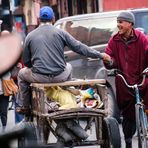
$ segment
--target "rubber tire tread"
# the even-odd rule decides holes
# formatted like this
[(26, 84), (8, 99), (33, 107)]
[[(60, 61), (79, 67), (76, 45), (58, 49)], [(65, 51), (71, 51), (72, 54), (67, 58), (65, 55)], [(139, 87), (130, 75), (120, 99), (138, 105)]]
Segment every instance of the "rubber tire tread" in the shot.
[(105, 132), (104, 139), (105, 137), (105, 142), (104, 146), (100, 147), (103, 148), (121, 148), (121, 138), (120, 134), (119, 125), (116, 119), (112, 117), (106, 117), (105, 119), (104, 117), (103, 123), (104, 129), (103, 131)]

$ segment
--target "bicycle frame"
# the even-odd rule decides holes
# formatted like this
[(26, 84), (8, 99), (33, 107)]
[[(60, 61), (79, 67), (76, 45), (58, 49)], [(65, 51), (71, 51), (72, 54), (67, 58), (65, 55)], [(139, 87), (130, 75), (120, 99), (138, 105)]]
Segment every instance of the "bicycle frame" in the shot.
[(125, 79), (121, 74), (116, 74), (121, 77), (125, 84), (128, 88), (132, 88), (135, 92), (136, 101), (135, 108), (136, 124), (138, 136), (138, 144), (139, 148), (148, 148), (148, 127), (147, 114), (146, 114), (144, 105), (142, 101), (143, 101), (141, 97), (140, 96), (139, 91), (139, 87), (143, 85), (145, 81), (146, 75), (147, 71), (148, 73), (148, 68), (147, 68), (143, 71), (142, 75), (143, 73), (143, 79), (141, 83), (139, 84), (130, 85), (127, 83)]
[[(137, 84), (135, 87), (136, 101), (135, 108), (136, 110), (139, 109), (139, 116), (141, 121), (143, 121), (142, 126), (141, 124), (143, 131), (142, 129), (143, 133), (143, 136), (147, 138), (146, 139), (148, 138), (148, 131), (147, 133), (148, 125), (147, 116), (145, 112), (144, 105), (142, 102), (142, 100), (139, 94), (139, 90)], [(138, 122), (137, 125), (139, 124)], [(137, 114), (136, 115), (137, 117)]]

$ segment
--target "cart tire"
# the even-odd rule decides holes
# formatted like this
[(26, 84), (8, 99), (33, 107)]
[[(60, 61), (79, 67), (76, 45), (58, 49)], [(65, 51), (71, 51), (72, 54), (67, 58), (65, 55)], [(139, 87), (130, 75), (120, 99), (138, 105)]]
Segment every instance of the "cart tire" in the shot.
[(119, 123), (121, 123), (120, 112), (119, 108), (118, 107), (116, 98), (114, 94), (113, 95), (113, 91), (111, 87), (107, 87), (108, 91), (108, 110), (107, 108), (108, 112), (108, 117), (112, 117), (116, 119)]
[(104, 117), (103, 124), (103, 139), (105, 140), (104, 145), (101, 145), (101, 148), (121, 148), (121, 139), (119, 127), (118, 123), (116, 119), (112, 117), (106, 117), (105, 119)]
[(37, 134), (36, 130), (37, 130), (34, 124), (35, 123), (29, 122), (23, 122), (17, 125), (18, 126), (20, 127), (18, 128), (24, 128), (25, 130), (23, 131), (25, 131), (23, 136), (18, 138), (18, 148), (25, 148), (31, 146), (37, 146)]
[(113, 77), (109, 77), (107, 73), (107, 71), (105, 67), (103, 67), (99, 69), (95, 76), (96, 79), (105, 79), (107, 80), (106, 83), (108, 94), (107, 108), (106, 109), (108, 113), (108, 117), (112, 117), (116, 119), (120, 124), (121, 122), (120, 115), (120, 111), (118, 107), (116, 98), (115, 94), (115, 90), (113, 89), (112, 84), (114, 87), (115, 83), (114, 85), (114, 79)]

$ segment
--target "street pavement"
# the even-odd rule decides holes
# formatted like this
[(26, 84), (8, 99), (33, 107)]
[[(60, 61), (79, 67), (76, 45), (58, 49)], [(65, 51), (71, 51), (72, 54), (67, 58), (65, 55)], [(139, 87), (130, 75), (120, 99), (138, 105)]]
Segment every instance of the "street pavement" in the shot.
[[(8, 113), (8, 121), (6, 130), (8, 130), (13, 129), (13, 128), (15, 125), (14, 114), (14, 110), (9, 110)], [(136, 133), (133, 139), (133, 148), (138, 148), (138, 145)], [(125, 144), (124, 143), (122, 130), (121, 125), (119, 125), (120, 129), (121, 137), (122, 144), (122, 148), (125, 148)], [(16, 141), (12, 141), (11, 146), (11, 148), (17, 148), (17, 142)], [(86, 147), (82, 146), (80, 147), (76, 147), (79, 148), (98, 148), (101, 146), (92, 146), (88, 147), (90, 146), (84, 146)], [(95, 134), (92, 134), (90, 138), (94, 138), (95, 136)], [(90, 132), (89, 130), (90, 133), (94, 133), (94, 132), (93, 128)], [(0, 130), (1, 128), (1, 122), (0, 124)]]

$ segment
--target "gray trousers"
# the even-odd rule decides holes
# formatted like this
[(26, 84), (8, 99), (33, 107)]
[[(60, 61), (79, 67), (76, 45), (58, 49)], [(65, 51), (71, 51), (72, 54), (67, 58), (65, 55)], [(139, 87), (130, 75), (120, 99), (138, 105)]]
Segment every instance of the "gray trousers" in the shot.
[(72, 68), (71, 64), (67, 63), (65, 70), (60, 74), (54, 77), (49, 76), (36, 73), (33, 73), (31, 69), (26, 67), (20, 70), (18, 74), (18, 80), (19, 92), (18, 92), (16, 101), (20, 106), (24, 106), (29, 107), (31, 102), (30, 103), (31, 99), (31, 93), (30, 84), (33, 83), (50, 83), (63, 82), (71, 79), (72, 77)]

